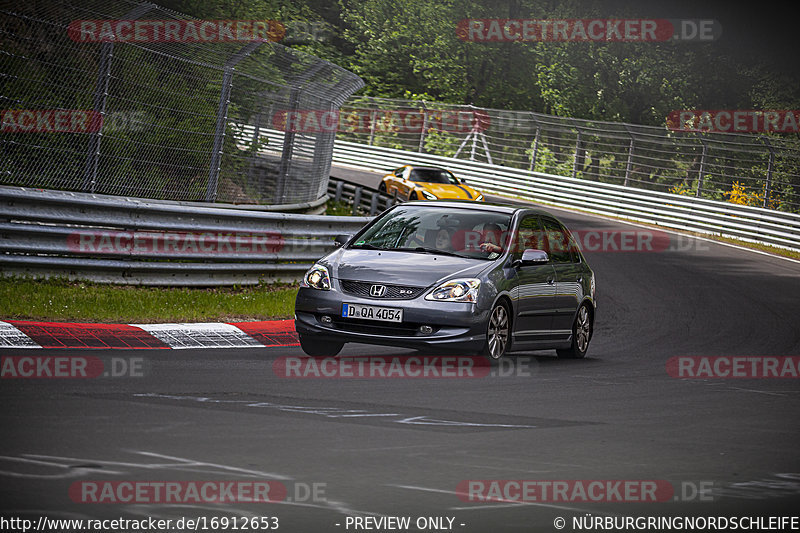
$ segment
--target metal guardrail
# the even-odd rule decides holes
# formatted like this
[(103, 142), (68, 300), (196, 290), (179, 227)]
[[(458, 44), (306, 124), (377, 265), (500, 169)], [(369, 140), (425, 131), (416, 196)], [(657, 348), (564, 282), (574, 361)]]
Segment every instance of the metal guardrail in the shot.
[(338, 234), (353, 233), (369, 221), (369, 217), (323, 216), (248, 210), (232, 207), (204, 207), (123, 197), (0, 186), (0, 274), (34, 277), (61, 277), (111, 283), (171, 286), (252, 285), (264, 281), (296, 281), (321, 256), (333, 249), (333, 239)]
[(636, 221), (654, 224), (679, 230), (733, 237), (748, 242), (763, 243), (800, 251), (800, 215), (792, 213), (643, 189), (636, 189), (625, 186), (528, 171), (484, 163), (336, 140), (332, 162), (367, 169), (391, 169), (406, 164), (436, 165), (446, 167), (475, 186), (486, 192)]
[(571, 177), (663, 192), (679, 192), (702, 198), (720, 200), (734, 196), (751, 205), (800, 214), (800, 140), (793, 135), (708, 132), (706, 127), (691, 128), (675, 116), (665, 117), (665, 125), (655, 126), (562, 117), (527, 111), (494, 109), (419, 100), (392, 99), (355, 95), (342, 105), (338, 114), (337, 140), (483, 162), (510, 168)]
[(328, 194), (335, 202), (339, 203), (343, 202), (352, 205), (352, 216), (362, 215), (374, 216), (402, 200), (395, 196), (380, 192), (377, 188), (354, 184), (338, 178), (330, 177), (328, 188)]

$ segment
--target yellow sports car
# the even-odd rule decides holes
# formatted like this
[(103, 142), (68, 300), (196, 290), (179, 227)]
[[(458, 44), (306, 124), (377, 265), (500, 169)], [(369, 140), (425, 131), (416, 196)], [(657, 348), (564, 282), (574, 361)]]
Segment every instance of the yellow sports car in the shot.
[(445, 169), (434, 167), (422, 167), (405, 165), (384, 176), (379, 187), (379, 191), (410, 200), (456, 199), (478, 201), (485, 201), (482, 193), (474, 189)]

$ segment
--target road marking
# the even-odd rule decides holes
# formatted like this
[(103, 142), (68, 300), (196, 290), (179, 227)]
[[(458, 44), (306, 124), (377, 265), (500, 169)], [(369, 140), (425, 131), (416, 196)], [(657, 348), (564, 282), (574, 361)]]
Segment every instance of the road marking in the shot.
[(233, 325), (224, 323), (167, 323), (163, 324), (156, 324), (132, 325), (146, 331), (173, 349), (208, 348), (263, 348), (263, 345)]
[(5, 348), (42, 348), (42, 346), (37, 343), (13, 325), (6, 322), (0, 321), (0, 347)]

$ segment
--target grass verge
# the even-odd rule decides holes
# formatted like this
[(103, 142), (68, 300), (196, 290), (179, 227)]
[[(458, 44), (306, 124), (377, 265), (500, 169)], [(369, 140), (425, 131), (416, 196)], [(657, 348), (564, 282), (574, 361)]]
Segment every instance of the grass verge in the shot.
[(117, 286), (60, 280), (32, 280), (16, 278), (0, 278), (0, 320), (10, 319), (64, 322), (112, 323), (223, 322), (292, 318), (297, 286), (281, 284), (219, 288), (162, 288), (127, 286)]

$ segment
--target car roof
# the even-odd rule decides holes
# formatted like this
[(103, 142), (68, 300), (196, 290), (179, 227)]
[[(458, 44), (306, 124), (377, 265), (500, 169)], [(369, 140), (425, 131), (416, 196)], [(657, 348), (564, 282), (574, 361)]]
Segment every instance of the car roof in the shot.
[(536, 214), (549, 216), (555, 218), (552, 214), (544, 210), (530, 206), (496, 203), (478, 202), (463, 200), (437, 200), (433, 201), (412, 201), (397, 205), (411, 205), (461, 208), (476, 211), (486, 211), (500, 213), (506, 213), (512, 215), (519, 212), (525, 212), (529, 214)]

